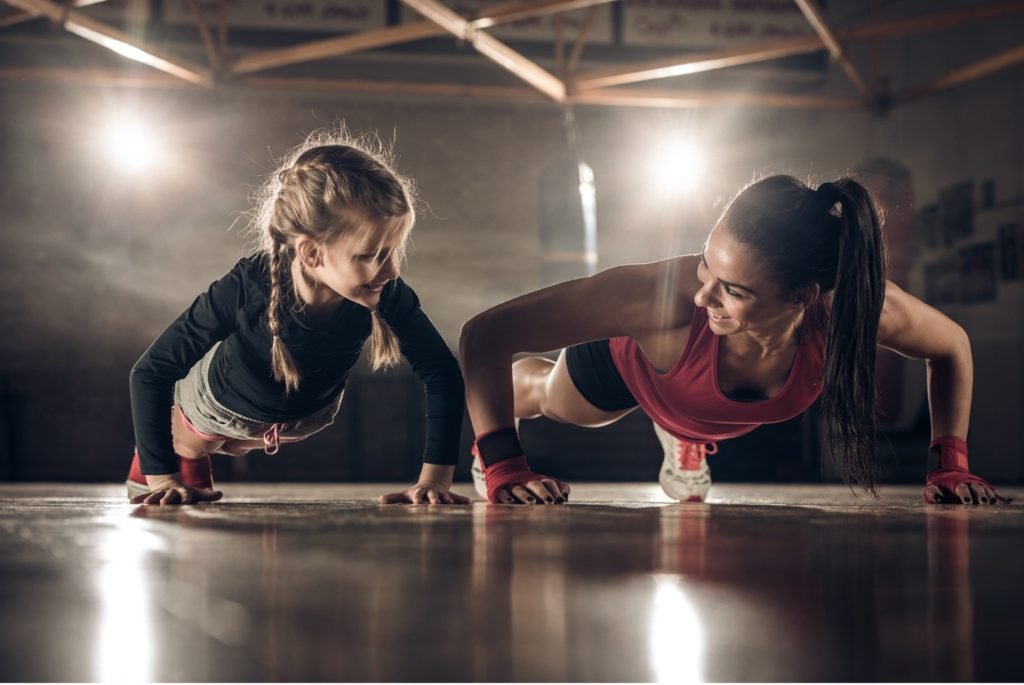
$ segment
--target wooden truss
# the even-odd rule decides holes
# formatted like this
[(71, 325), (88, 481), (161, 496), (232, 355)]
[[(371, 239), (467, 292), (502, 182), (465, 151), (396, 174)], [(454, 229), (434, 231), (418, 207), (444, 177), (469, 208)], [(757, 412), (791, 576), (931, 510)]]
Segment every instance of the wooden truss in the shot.
[[(997, 2), (912, 18), (868, 23), (836, 31), (829, 27), (816, 0), (794, 0), (815, 32), (813, 36), (786, 39), (703, 53), (693, 53), (618, 68), (576, 73), (597, 6), (614, 0), (515, 0), (488, 8), (482, 16), (462, 17), (437, 0), (401, 0), (423, 16), (424, 20), (311, 42), (288, 48), (250, 53), (234, 61), (227, 60), (227, 25), (223, 1), (219, 5), (216, 37), (197, 0), (187, 0), (209, 65), (199, 65), (142, 42), (85, 14), (77, 8), (103, 0), (77, 0), (63, 5), (51, 0), (0, 0), (20, 12), (0, 18), (0, 27), (41, 16), (82, 37), (163, 72), (174, 79), (131, 76), (131, 84), (167, 86), (173, 79), (207, 87), (239, 87), (463, 96), (496, 100), (546, 100), (564, 104), (693, 108), (724, 105), (791, 108), (850, 109), (904, 104), (1024, 62), (1024, 46), (1017, 47), (896, 94), (879, 92), (865, 81), (843, 47), (856, 42), (891, 38), (961, 26), (968, 23), (1024, 14), (1024, 1)], [(447, 34), (453, 35), (523, 81), (528, 88), (256, 76), (257, 71), (325, 59)], [(826, 50), (857, 89), (858, 97), (835, 97), (749, 92), (658, 90), (617, 86), (756, 63)], [(486, 29), (509, 21), (555, 14), (557, 74), (553, 74), (490, 35)], [(94, 70), (0, 68), (0, 78), (117, 82), (117, 72)], [(590, 13), (567, 58), (559, 14), (590, 7)]]

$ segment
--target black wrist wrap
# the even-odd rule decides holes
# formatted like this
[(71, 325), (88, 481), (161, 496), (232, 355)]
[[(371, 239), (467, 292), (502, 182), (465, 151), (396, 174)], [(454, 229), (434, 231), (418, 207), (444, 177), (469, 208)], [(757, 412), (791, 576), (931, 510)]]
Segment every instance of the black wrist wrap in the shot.
[(515, 427), (510, 427), (497, 430), (479, 437), (476, 441), (476, 448), (484, 466), (488, 467), (498, 462), (511, 458), (524, 455)]

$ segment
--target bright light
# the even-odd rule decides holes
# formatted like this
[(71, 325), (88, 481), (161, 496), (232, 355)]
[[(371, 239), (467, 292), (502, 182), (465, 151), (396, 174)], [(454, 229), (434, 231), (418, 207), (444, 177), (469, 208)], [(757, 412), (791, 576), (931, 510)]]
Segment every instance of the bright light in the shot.
[(126, 173), (140, 172), (155, 166), (162, 157), (162, 151), (154, 133), (139, 120), (123, 115), (107, 122), (101, 140), (101, 144), (117, 168)]
[(99, 682), (152, 682), (154, 640), (150, 608), (153, 601), (144, 563), (152, 551), (160, 547), (160, 541), (154, 534), (144, 530), (138, 520), (116, 521), (112, 529), (104, 533), (99, 545), (100, 567), (96, 573), (101, 611), (100, 624), (96, 633), (95, 680)]
[(655, 576), (656, 587), (650, 620), (649, 637), (650, 661), (654, 682), (671, 683), (703, 682), (704, 630), (696, 610), (686, 595), (682, 582), (677, 576)]
[(667, 143), (659, 148), (652, 158), (650, 171), (654, 185), (660, 192), (665, 194), (688, 193), (695, 189), (703, 178), (706, 165), (706, 158), (700, 146), (692, 141), (678, 140)]

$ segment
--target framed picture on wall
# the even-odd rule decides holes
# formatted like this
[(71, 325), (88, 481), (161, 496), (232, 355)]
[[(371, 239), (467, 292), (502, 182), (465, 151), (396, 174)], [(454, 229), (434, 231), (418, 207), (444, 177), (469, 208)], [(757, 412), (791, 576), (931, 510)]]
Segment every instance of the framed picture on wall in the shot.
[(994, 241), (962, 247), (958, 252), (959, 278), (960, 276), (962, 303), (970, 304), (993, 301), (996, 297), (995, 246)]
[(939, 196), (939, 204), (941, 209), (944, 245), (949, 246), (958, 240), (973, 235), (973, 205), (974, 181), (965, 181), (940, 191)]
[(943, 232), (942, 229), (942, 216), (940, 208), (938, 204), (933, 203), (920, 208), (918, 219), (918, 224), (919, 230), (915, 245), (919, 247), (936, 248), (941, 244)]
[(1019, 223), (1004, 223), (997, 228), (998, 236), (1000, 271), (1000, 276), (1003, 281), (1011, 281), (1019, 279), (1024, 259), (1024, 253), (1020, 246), (1021, 234)]
[(925, 291), (925, 301), (934, 306), (939, 306), (957, 302), (958, 280), (957, 261), (953, 255), (948, 255), (924, 265)]

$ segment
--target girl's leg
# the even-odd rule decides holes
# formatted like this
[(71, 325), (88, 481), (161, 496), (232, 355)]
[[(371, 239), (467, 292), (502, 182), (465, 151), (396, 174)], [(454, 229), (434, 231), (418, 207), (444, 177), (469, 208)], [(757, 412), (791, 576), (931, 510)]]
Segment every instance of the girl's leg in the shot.
[(566, 351), (562, 350), (556, 363), (541, 357), (529, 357), (518, 360), (513, 365), (513, 378), (516, 419), (544, 416), (556, 421), (589, 427), (598, 427), (610, 424), (630, 412), (633, 408), (609, 412), (595, 406), (582, 396), (570, 376), (566, 360)]
[(173, 407), (171, 420), (173, 445), (175, 453), (183, 459), (201, 459), (218, 450), (226, 441), (222, 439), (211, 439), (202, 436), (187, 427), (182, 413), (177, 407)]

